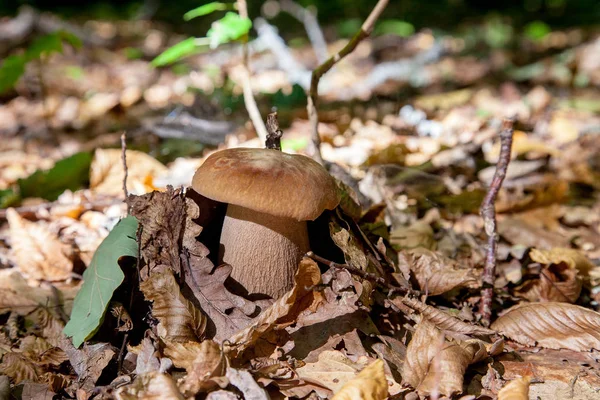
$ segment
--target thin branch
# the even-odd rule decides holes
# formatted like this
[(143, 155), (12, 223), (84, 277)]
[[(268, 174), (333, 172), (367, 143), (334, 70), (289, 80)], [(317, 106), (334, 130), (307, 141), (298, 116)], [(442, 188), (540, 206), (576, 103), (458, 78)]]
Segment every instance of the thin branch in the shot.
[(369, 36), (375, 23), (387, 5), (390, 0), (379, 0), (363, 24), (361, 28), (348, 43), (346, 46), (314, 70), (311, 77), (311, 81), (307, 103), (307, 108), (311, 130), (313, 143), (315, 148), (313, 158), (317, 161), (323, 164), (323, 160), (320, 151), (321, 140), (318, 131), (318, 114), (317, 110), (318, 102), (318, 85), (322, 76), (330, 70), (333, 66), (347, 55), (353, 51), (362, 40)]
[(126, 152), (127, 148), (126, 139), (126, 132), (123, 132), (121, 136), (121, 147), (122, 153), (121, 155), (124, 172), (123, 185), (123, 190), (126, 200), (129, 196), (128, 189), (127, 190), (128, 169), (126, 159)]
[[(262, 118), (253, 94), (252, 89), (249, 70), (247, 38), (246, 37), (242, 46), (243, 55), (242, 72), (242, 86), (245, 106), (258, 136), (261, 142), (265, 142), (267, 135), (267, 131)], [(238, 12), (241, 18), (248, 19), (248, 14), (246, 0), (237, 0)]]
[(266, 149), (275, 149), (281, 151), (281, 138), (283, 134), (282, 130), (280, 129), (279, 124), (277, 117), (277, 112), (271, 112), (267, 117), (266, 127), (268, 132), (265, 144)]
[(319, 64), (325, 62), (329, 55), (327, 49), (327, 45), (322, 31), (315, 14), (292, 0), (280, 0), (281, 10), (289, 14), (303, 23), (309, 39), (311, 43)]
[(495, 173), (487, 193), (480, 208), (480, 214), (483, 219), (485, 231), (488, 238), (485, 264), (482, 279), (482, 287), (479, 313), (483, 326), (489, 326), (491, 315), (491, 309), (493, 297), (493, 291), (495, 279), (497, 244), (499, 235), (497, 229), (496, 221), (495, 200), (504, 180), (510, 160), (513, 134), (513, 128), (514, 120), (507, 118), (503, 122), (500, 138), (501, 142), (499, 158), (496, 167)]

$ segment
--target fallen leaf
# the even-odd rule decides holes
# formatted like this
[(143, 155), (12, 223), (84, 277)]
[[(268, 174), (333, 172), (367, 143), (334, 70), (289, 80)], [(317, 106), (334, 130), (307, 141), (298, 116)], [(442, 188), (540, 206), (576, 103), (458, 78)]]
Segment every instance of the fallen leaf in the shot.
[(529, 393), (530, 377), (522, 377), (517, 379), (516, 379), (509, 382), (499, 391), (498, 396), (498, 400), (529, 400)]
[(13, 208), (7, 210), (7, 219), (9, 223), (13, 262), (25, 276), (35, 281), (61, 281), (70, 277), (73, 267), (73, 263), (70, 257), (72, 253), (71, 247), (61, 242), (58, 237), (41, 224), (28, 221), (22, 218)]
[(64, 328), (65, 335), (72, 337), (74, 345), (78, 347), (93, 335), (102, 323), (106, 309), (114, 291), (122, 282), (124, 278), (124, 274), (118, 263), (120, 258), (126, 256), (137, 257), (138, 247), (135, 237), (138, 226), (138, 222), (135, 217), (129, 216), (120, 221), (104, 240), (95, 253), (91, 263), (84, 273), (84, 282), (75, 299), (70, 320)]
[(173, 275), (170, 271), (160, 273), (154, 273), (146, 280), (140, 284), (140, 290), (143, 292), (146, 299), (153, 302), (152, 311), (152, 315), (160, 321), (157, 330), (159, 337), (166, 340), (178, 342), (197, 341), (202, 340), (207, 321), (206, 316), (180, 293), (180, 289)]
[[(90, 187), (95, 193), (113, 196), (123, 197), (123, 185), (124, 173), (122, 157), (122, 151), (119, 149), (97, 149), (94, 154), (90, 169)], [(161, 163), (149, 155), (145, 153), (133, 150), (126, 150), (126, 159), (128, 172), (127, 187), (129, 193), (139, 195), (147, 193), (156, 189), (152, 184), (153, 179), (163, 174), (167, 173), (168, 169)]]
[(491, 325), (491, 328), (508, 338), (522, 344), (529, 346), (536, 346), (555, 349), (563, 348), (578, 351), (589, 351), (593, 349), (600, 350), (600, 313), (578, 306), (565, 303), (550, 302), (548, 303), (527, 303), (518, 305), (511, 308)]
[(586, 256), (576, 249), (564, 248), (553, 248), (549, 250), (535, 248), (530, 250), (529, 255), (532, 261), (547, 265), (564, 263), (570, 268), (578, 271), (584, 275), (588, 275), (591, 270), (595, 268), (595, 266)]
[(10, 377), (15, 384), (25, 380), (37, 381), (43, 371), (41, 367), (37, 365), (22, 353), (14, 352), (9, 352), (3, 356), (2, 361), (0, 364), (0, 373)]
[(340, 390), (333, 396), (332, 400), (382, 400), (388, 398), (388, 385), (384, 371), (384, 364), (382, 360), (377, 360), (365, 368), (354, 378), (344, 384)]
[(527, 281), (515, 294), (533, 302), (537, 301), (544, 302), (553, 301), (562, 302), (575, 303), (579, 297), (581, 292), (583, 283), (575, 269), (571, 269), (565, 264), (551, 265), (541, 270), (539, 278)]
[(140, 375), (130, 384), (122, 387), (117, 390), (115, 394), (116, 399), (121, 400), (137, 400), (141, 399), (148, 400), (183, 400), (184, 398), (179, 391), (172, 377), (168, 375), (157, 372), (151, 372), (146, 374)]
[(259, 386), (248, 371), (239, 369), (227, 368), (226, 375), (231, 385), (237, 388), (242, 394), (244, 399), (261, 400), (269, 400), (270, 398), (267, 392)]
[(64, 336), (60, 346), (69, 358), (69, 360), (78, 377), (78, 387), (89, 392), (94, 388), (97, 381), (104, 370), (117, 353), (113, 347), (107, 343), (99, 343), (92, 345), (85, 344), (81, 350), (75, 348), (71, 342)]
[(147, 373), (155, 372), (159, 372), (160, 366), (159, 354), (155, 346), (152, 341), (149, 337), (145, 337), (140, 344), (137, 354), (135, 374), (140, 375)]

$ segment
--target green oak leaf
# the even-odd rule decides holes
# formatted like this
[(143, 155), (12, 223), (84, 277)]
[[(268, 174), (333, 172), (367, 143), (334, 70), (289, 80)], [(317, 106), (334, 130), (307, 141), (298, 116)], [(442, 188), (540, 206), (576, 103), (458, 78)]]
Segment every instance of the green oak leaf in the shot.
[(101, 325), (108, 305), (114, 292), (124, 279), (124, 274), (118, 263), (120, 258), (125, 256), (138, 257), (138, 244), (136, 240), (136, 233), (138, 226), (138, 220), (132, 216), (128, 216), (120, 221), (98, 247), (89, 266), (83, 274), (84, 282), (74, 301), (70, 320), (63, 331), (66, 336), (72, 337), (74, 346), (78, 347), (85, 341), (92, 337)]

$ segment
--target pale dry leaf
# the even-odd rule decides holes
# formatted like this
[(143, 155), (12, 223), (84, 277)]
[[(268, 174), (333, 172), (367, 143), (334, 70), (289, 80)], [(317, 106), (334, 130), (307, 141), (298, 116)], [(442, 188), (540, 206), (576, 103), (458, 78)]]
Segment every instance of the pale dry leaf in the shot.
[[(301, 298), (311, 292), (311, 288), (320, 283), (321, 279), (321, 275), (318, 265), (312, 260), (305, 257), (301, 261), (295, 276), (295, 282), (294, 287), (259, 315), (253, 323), (243, 330), (232, 336), (229, 340), (230, 344), (235, 347), (231, 350), (237, 354), (252, 345), (262, 335), (274, 328), (279, 320), (287, 316), (296, 306)], [(308, 302), (307, 307), (313, 302)]]
[(107, 343), (97, 343), (92, 345), (84, 344), (81, 350), (74, 347), (71, 340), (62, 335), (60, 346), (69, 358), (70, 363), (78, 376), (79, 386), (82, 390), (90, 391), (94, 388), (96, 383), (103, 371), (116, 354), (116, 349)]
[[(354, 378), (358, 373), (362, 369), (368, 364), (369, 360), (365, 357), (359, 358), (359, 362), (354, 362), (337, 350), (327, 350), (319, 354), (318, 361), (314, 363), (308, 363), (296, 370), (299, 377), (303, 380), (310, 383), (314, 383), (319, 386), (325, 387), (334, 393), (340, 391), (344, 384)], [(317, 393), (321, 393), (327, 397), (327, 391), (319, 391), (317, 388)]]
[[(123, 186), (124, 172), (122, 158), (122, 151), (119, 149), (97, 149), (94, 155), (90, 169), (90, 187), (95, 193), (113, 196), (123, 196)], [(153, 179), (167, 173), (169, 169), (158, 161), (147, 154), (139, 151), (131, 150), (126, 150), (126, 159), (128, 172), (127, 187), (129, 193), (139, 195), (150, 192), (156, 189), (153, 185)]]
[(183, 400), (184, 396), (179, 391), (174, 381), (169, 375), (156, 372), (152, 372), (137, 376), (135, 380), (130, 384), (122, 387), (117, 390), (115, 394), (116, 399), (121, 400), (137, 400), (141, 399), (148, 400)]
[(257, 383), (249, 372), (245, 370), (231, 368), (227, 368), (226, 372), (226, 376), (230, 384), (238, 389), (242, 394), (244, 399), (253, 400), (270, 400), (268, 393), (262, 388)]
[(600, 313), (591, 310), (586, 308), (566, 303), (550, 302), (546, 303), (527, 303), (518, 305), (511, 308), (491, 325), (491, 328), (508, 338), (522, 344), (529, 346), (536, 346), (555, 349), (568, 349), (576, 351), (589, 351), (593, 349), (600, 350)]
[(418, 325), (407, 347), (406, 354), (402, 370), (402, 380), (416, 389), (426, 376), (433, 358), (439, 351), (444, 343), (443, 340), (443, 334), (431, 323), (424, 318)]
[(159, 372), (160, 368), (160, 363), (158, 351), (152, 341), (149, 337), (145, 337), (140, 344), (137, 354), (135, 374), (140, 375), (152, 372)]
[(35, 281), (61, 281), (70, 277), (73, 267), (73, 263), (70, 257), (72, 253), (71, 247), (61, 242), (56, 235), (51, 232), (43, 225), (25, 220), (13, 209), (7, 209), (7, 216), (10, 228), (11, 250), (13, 262), (26, 277)]
[(397, 298), (392, 300), (392, 303), (401, 303), (421, 313), (425, 318), (433, 323), (437, 327), (443, 330), (468, 335), (488, 335), (495, 334), (494, 330), (465, 322), (431, 306), (425, 304), (415, 299), (407, 297)]
[(408, 249), (423, 248), (433, 250), (435, 250), (437, 243), (434, 237), (434, 232), (429, 222), (418, 220), (409, 226), (396, 228), (390, 232), (390, 243), (401, 249)]
[(34, 363), (27, 357), (24, 354), (15, 352), (9, 352), (3, 356), (2, 361), (0, 364), (0, 373), (10, 377), (15, 384), (25, 380), (37, 381), (42, 372), (42, 368)]
[(532, 261), (545, 265), (565, 263), (570, 268), (578, 271), (583, 275), (587, 275), (595, 266), (586, 256), (576, 249), (564, 248), (555, 248), (548, 250), (534, 248), (530, 250), (529, 255)]
[(189, 301), (183, 296), (177, 283), (173, 275), (169, 270), (163, 273), (157, 274), (153, 274), (145, 281), (140, 284), (140, 288), (146, 299), (153, 302), (152, 315), (160, 321), (158, 328), (158, 335), (164, 339), (177, 342), (198, 341), (202, 339), (207, 321), (206, 316)]
[(382, 400), (388, 398), (388, 384), (385, 375), (383, 361), (378, 359), (364, 369), (354, 378), (344, 384), (340, 391), (333, 396), (332, 400)]
[(410, 251), (407, 255), (409, 262), (409, 266), (419, 285), (420, 290), (433, 296), (441, 294), (456, 288), (465, 287), (477, 287), (479, 279), (476, 271), (470, 268), (462, 268), (453, 260), (441, 254), (422, 248), (418, 248)]
[(516, 379), (509, 382), (498, 392), (498, 400), (529, 400), (529, 387), (531, 379), (528, 377), (523, 377)]

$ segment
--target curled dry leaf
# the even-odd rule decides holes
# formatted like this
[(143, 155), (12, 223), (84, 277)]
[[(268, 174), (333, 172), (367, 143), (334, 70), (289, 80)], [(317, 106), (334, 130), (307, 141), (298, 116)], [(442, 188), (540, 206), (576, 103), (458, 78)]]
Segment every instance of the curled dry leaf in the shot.
[(179, 384), (180, 389), (187, 397), (192, 396), (201, 391), (205, 391), (210, 389), (216, 387), (216, 383), (209, 378), (223, 376), (228, 363), (218, 344), (211, 340), (206, 340), (200, 343), (196, 342), (179, 343), (173, 342), (165, 342), (165, 355), (171, 358), (175, 366), (186, 369), (187, 374)]
[(550, 250), (538, 249), (532, 249), (529, 253), (530, 258), (534, 261), (544, 265), (559, 264), (565, 264), (570, 268), (578, 271), (583, 275), (587, 276), (591, 270), (595, 268), (594, 264), (583, 254), (578, 250), (567, 248), (554, 248)]
[(168, 375), (155, 372), (140, 375), (130, 384), (118, 389), (115, 394), (116, 399), (121, 400), (136, 400), (140, 399), (149, 400), (183, 400), (184, 398), (179, 391), (173, 379)]
[(133, 322), (130, 315), (121, 303), (115, 302), (112, 305), (110, 310), (112, 315), (116, 317), (118, 321), (118, 331), (130, 331), (133, 327)]
[[(317, 264), (312, 260), (305, 257), (301, 261), (297, 272), (295, 276), (295, 283), (293, 288), (264, 311), (259, 316), (251, 325), (234, 335), (229, 340), (230, 344), (236, 347), (232, 348), (233, 354), (238, 354), (248, 347), (253, 345), (259, 337), (277, 326), (281, 318), (289, 317), (292, 312), (296, 315), (304, 309), (310, 306), (313, 301), (301, 302), (299, 300), (312, 292), (312, 287), (320, 283), (321, 279), (321, 275)], [(286, 318), (286, 324), (293, 322), (294, 318)]]
[(332, 400), (382, 400), (387, 398), (388, 394), (388, 385), (384, 371), (384, 365), (383, 361), (378, 359), (374, 362), (362, 370), (357, 376), (346, 383), (339, 392), (335, 394)]
[(415, 299), (407, 297), (393, 299), (392, 302), (398, 306), (398, 303), (403, 304), (419, 312), (428, 320), (441, 330), (453, 332), (466, 335), (491, 335), (496, 333), (494, 330), (485, 328), (480, 326), (465, 322), (431, 306), (425, 304)]
[(422, 319), (407, 347), (407, 352), (402, 374), (404, 380), (423, 394), (440, 394), (448, 396), (462, 391), (464, 374), (468, 366), (485, 358), (487, 354), (484, 343), (478, 340), (472, 340), (457, 342), (450, 342), (446, 341), (442, 332), (426, 319)]
[(577, 270), (571, 269), (564, 264), (553, 264), (541, 270), (540, 278), (526, 282), (517, 294), (532, 302), (539, 301), (553, 301), (573, 303), (577, 301), (581, 292), (583, 282), (578, 275)]
[(514, 306), (492, 324), (491, 328), (514, 341), (529, 346), (537, 346), (555, 349), (568, 349), (576, 351), (589, 351), (593, 349), (600, 350), (600, 314), (589, 309), (566, 303), (550, 302), (548, 303), (528, 303)]
[(455, 261), (440, 254), (423, 248), (418, 248), (410, 251), (407, 255), (409, 266), (417, 281), (421, 291), (426, 292), (430, 295), (435, 296), (459, 287), (477, 287), (479, 280), (475, 270), (468, 268), (460, 268)]
[[(90, 169), (90, 188), (96, 193), (113, 196), (123, 196), (123, 186), (124, 172), (122, 160), (122, 151), (119, 149), (97, 149), (94, 155)], [(153, 185), (153, 179), (169, 171), (163, 164), (145, 153), (133, 150), (126, 150), (126, 158), (128, 173), (127, 186), (129, 193), (136, 194), (142, 194), (150, 192), (156, 189)]]
[(3, 356), (2, 361), (0, 364), (0, 373), (9, 377), (16, 384), (22, 381), (27, 380), (37, 381), (43, 372), (41, 367), (34, 363), (22, 353), (14, 352), (9, 352)]
[(13, 209), (7, 209), (7, 219), (9, 223), (13, 262), (25, 276), (35, 281), (60, 281), (70, 278), (73, 266), (70, 256), (72, 252), (70, 246), (60, 242), (57, 236), (51, 232), (43, 225), (25, 220)]
[(499, 391), (498, 396), (498, 400), (529, 400), (529, 393), (530, 377), (522, 377), (517, 379), (516, 379), (509, 382)]
[(180, 289), (173, 275), (169, 270), (163, 273), (157, 274), (153, 274), (145, 281), (140, 284), (140, 288), (146, 299), (153, 302), (152, 311), (152, 315), (160, 321), (158, 328), (158, 335), (163, 339), (178, 342), (196, 341), (200, 340), (203, 336), (207, 321), (206, 316), (181, 294)]
[(227, 368), (226, 376), (230, 384), (238, 389), (242, 394), (244, 399), (261, 400), (270, 400), (268, 393), (262, 388), (257, 383), (249, 372), (245, 370), (231, 368)]

